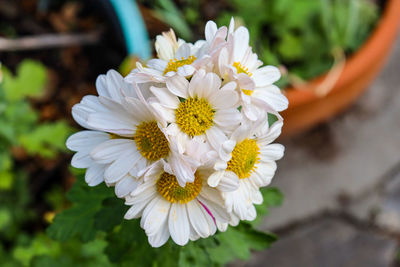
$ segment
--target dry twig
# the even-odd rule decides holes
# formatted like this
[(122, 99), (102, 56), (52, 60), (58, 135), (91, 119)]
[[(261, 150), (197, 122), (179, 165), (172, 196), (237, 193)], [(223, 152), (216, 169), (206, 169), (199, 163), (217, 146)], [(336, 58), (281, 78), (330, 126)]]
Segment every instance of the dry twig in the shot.
[(41, 49), (62, 47), (78, 45), (88, 45), (98, 43), (100, 39), (100, 31), (95, 31), (95, 32), (75, 34), (47, 34), (32, 36), (22, 37), (14, 39), (11, 39), (0, 37), (0, 51), (7, 51), (30, 50), (37, 50)]

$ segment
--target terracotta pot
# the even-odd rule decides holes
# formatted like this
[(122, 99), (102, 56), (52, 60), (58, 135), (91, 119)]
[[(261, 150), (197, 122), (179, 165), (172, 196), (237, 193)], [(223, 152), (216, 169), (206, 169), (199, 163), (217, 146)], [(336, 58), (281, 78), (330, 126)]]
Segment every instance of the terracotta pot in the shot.
[(342, 111), (356, 100), (369, 84), (377, 75), (382, 67), (386, 59), (395, 40), (400, 24), (400, 0), (389, 0), (378, 24), (365, 44), (354, 54), (348, 59), (329, 93), (322, 97), (317, 95), (315, 92), (320, 85), (326, 80), (326, 74), (319, 77), (309, 82), (300, 89), (288, 88), (286, 92), (289, 102), (289, 106), (287, 110), (282, 113), (285, 120), (283, 131), (283, 136), (291, 136), (306, 130), (313, 126), (330, 118)]

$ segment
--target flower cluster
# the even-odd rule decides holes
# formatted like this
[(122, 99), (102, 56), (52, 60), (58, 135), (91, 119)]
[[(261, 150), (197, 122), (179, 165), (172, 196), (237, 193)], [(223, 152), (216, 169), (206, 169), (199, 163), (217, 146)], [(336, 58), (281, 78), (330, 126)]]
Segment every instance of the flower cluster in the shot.
[[(288, 107), (287, 99), (274, 84), (280, 77), (279, 69), (270, 65), (262, 67), (262, 63), (249, 45), (249, 31), (242, 26), (235, 29), (233, 19), (228, 27), (219, 27), (211, 20), (205, 26), (205, 39), (192, 44), (177, 38), (172, 30), (157, 37), (155, 44), (157, 58), (149, 60), (145, 64), (137, 63), (137, 67), (125, 78), (112, 69), (105, 75), (100, 75), (96, 82), (98, 96), (88, 95), (72, 108), (72, 114), (77, 123), (88, 130), (76, 133), (67, 140), (67, 147), (76, 152), (72, 159), (72, 166), (79, 168), (87, 168), (85, 179), (89, 186), (95, 186), (104, 181), (107, 186), (114, 186), (116, 195), (124, 199), (130, 207), (125, 216), (126, 219), (141, 218), (141, 227), (145, 230), (150, 244), (155, 247), (161, 246), (171, 237), (176, 244), (185, 245), (188, 241), (213, 235), (217, 230), (225, 231), (229, 224), (235, 226), (242, 220), (253, 220), (256, 216), (255, 204), (262, 204), (263, 198), (259, 189), (269, 184), (276, 170), (276, 161), (283, 156), (284, 149), (282, 145), (272, 143), (281, 133), (282, 119), (278, 113)], [(279, 120), (268, 126), (268, 113), (275, 115)]]

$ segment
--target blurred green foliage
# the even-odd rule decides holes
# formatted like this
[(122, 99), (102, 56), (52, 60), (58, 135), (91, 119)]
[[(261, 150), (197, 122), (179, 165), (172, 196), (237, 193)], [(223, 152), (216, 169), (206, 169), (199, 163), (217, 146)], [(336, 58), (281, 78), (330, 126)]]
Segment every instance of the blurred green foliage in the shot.
[[(48, 122), (40, 122), (38, 113), (31, 105), (31, 100), (40, 97), (44, 94), (48, 78), (46, 68), (41, 63), (30, 60), (24, 60), (18, 65), (15, 76), (2, 65), (0, 72), (0, 182), (0, 266), (39, 266), (36, 262), (44, 262), (46, 255), (63, 255), (67, 250), (77, 262), (81, 262), (81, 258), (85, 257), (81, 251), (82, 247), (78, 241), (62, 244), (53, 241), (40, 232), (36, 232), (35, 228), (42, 223), (42, 219), (36, 214), (29, 186), (29, 175), (16, 163), (12, 152), (12, 148), (18, 148), (26, 153), (28, 159), (32, 157), (55, 158), (61, 151), (65, 151), (65, 141), (68, 135), (74, 130), (64, 121)], [(63, 191), (51, 189), (47, 194), (47, 204), (54, 209), (60, 209), (65, 201), (63, 195)], [(98, 259), (97, 252), (89, 252), (97, 247), (87, 249), (88, 262)], [(95, 245), (100, 249), (102, 244), (100, 239)], [(38, 259), (39, 255), (44, 256)]]
[[(229, 11), (223, 12), (218, 19), (218, 24), (227, 24), (233, 15), (249, 29), (253, 46), (259, 54), (260, 58), (265, 64), (282, 65), (286, 67), (290, 73), (307, 80), (328, 71), (333, 65), (333, 52), (339, 49), (349, 55), (358, 49), (364, 42), (369, 35), (378, 18), (378, 8), (375, 2), (370, 0), (274, 0), (270, 1), (256, 0), (252, 1), (230, 0), (234, 12)], [(284, 76), (279, 83), (280, 86), (287, 86), (289, 82), (288, 76)]]
[[(170, 240), (162, 248), (151, 248), (147, 241), (147, 237), (140, 226), (139, 220), (121, 220), (128, 208), (121, 199), (116, 199), (112, 188), (108, 188), (103, 184), (96, 187), (88, 187), (84, 181), (83, 175), (79, 175), (72, 189), (68, 192), (67, 197), (73, 204), (70, 208), (56, 215), (54, 221), (46, 232), (53, 239), (64, 242), (69, 242), (77, 238), (83, 242), (95, 242), (100, 240), (105, 243), (103, 254), (116, 266), (202, 266), (223, 265), (235, 259), (249, 259), (251, 250), (260, 250), (269, 247), (277, 238), (271, 234), (255, 231), (248, 222), (243, 222), (237, 227), (231, 227), (225, 232), (220, 232), (207, 239), (201, 239), (182, 247), (175, 244)], [(275, 188), (268, 188), (263, 191), (265, 202), (257, 208), (264, 215), (269, 207), (282, 203), (282, 194)], [(53, 260), (57, 259), (58, 255), (54, 255)]]
[[(220, 1), (215, 2), (211, 1), (183, 0), (142, 0), (142, 3), (155, 10), (159, 17), (168, 25), (175, 29), (180, 37), (188, 41), (192, 41), (194, 35), (187, 32), (196, 32), (204, 22), (207, 15), (201, 12), (207, 12), (213, 15), (218, 14), (216, 20), (219, 26), (228, 25), (231, 17), (235, 17), (236, 25), (244, 25), (249, 29), (251, 37), (251, 44), (264, 64), (283, 66), (294, 76), (306, 80), (317, 76), (329, 70), (334, 65), (334, 53), (339, 50), (349, 55), (355, 51), (364, 43), (374, 26), (379, 16), (379, 9), (375, 0), (254, 0), (248, 1), (242, 0)], [(284, 87), (290, 83), (290, 75), (284, 75), (278, 83), (279, 86)], [(214, 3), (224, 7), (221, 11), (208, 12)]]
[(41, 96), (44, 92), (48, 77), (46, 68), (40, 63), (32, 60), (25, 60), (18, 65), (15, 77), (5, 66), (1, 67), (0, 100), (0, 189), (10, 189), (12, 185), (15, 174), (13, 171), (13, 161), (11, 151), (11, 147), (21, 147), (28, 155), (33, 156), (38, 155), (47, 158), (54, 157), (60, 151), (65, 151), (65, 141), (68, 135), (72, 134), (72, 129), (66, 122), (62, 121), (51, 123), (41, 123), (37, 112), (32, 107), (29, 100)]
[[(122, 220), (128, 208), (121, 199), (116, 198), (113, 189), (106, 186), (88, 187), (84, 180), (84, 170), (71, 169), (78, 179), (64, 199), (64, 191), (59, 187), (52, 187), (41, 195), (52, 214), (57, 213), (45, 234), (41, 229), (46, 217), (36, 213), (34, 200), (29, 189), (29, 173), (17, 169), (11, 150), (14, 146), (21, 148), (30, 156), (39, 156), (47, 158), (55, 158), (59, 151), (64, 151), (65, 138), (73, 131), (64, 121), (48, 122), (40, 122), (38, 113), (31, 106), (30, 99), (43, 95), (47, 79), (46, 68), (39, 63), (28, 60), (19, 64), (15, 76), (3, 67), (3, 81), (0, 85), (0, 121), (4, 127), (0, 127), (0, 214), (0, 266), (106, 266), (221, 266), (237, 258), (249, 259), (251, 250), (259, 250), (269, 247), (276, 237), (268, 233), (259, 232), (253, 229), (250, 223), (244, 221), (237, 227), (231, 227), (225, 232), (206, 239), (190, 242), (187, 246), (181, 247), (170, 241), (161, 248), (151, 248), (138, 220)], [(256, 208), (261, 215), (267, 213), (268, 208), (281, 203), (283, 197), (277, 189), (268, 188), (263, 191), (265, 202)], [(39, 81), (27, 82), (26, 79), (35, 79)]]

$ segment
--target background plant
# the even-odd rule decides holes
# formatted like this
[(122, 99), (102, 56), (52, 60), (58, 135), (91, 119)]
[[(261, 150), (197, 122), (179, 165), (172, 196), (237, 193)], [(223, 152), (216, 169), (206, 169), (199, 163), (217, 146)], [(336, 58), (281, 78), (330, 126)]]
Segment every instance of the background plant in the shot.
[(202, 28), (205, 20), (217, 18), (218, 25), (228, 25), (231, 17), (245, 25), (250, 30), (251, 44), (255, 49), (264, 64), (278, 65), (282, 66), (289, 71), (290, 75), (284, 75), (278, 83), (282, 88), (299, 79), (307, 80), (317, 76), (329, 70), (334, 65), (334, 54), (340, 51), (346, 55), (352, 54), (366, 41), (378, 18), (379, 12), (378, 1), (366, 0), (274, 0), (267, 1), (261, 0), (246, 1), (242, 0), (222, 1), (213, 1), (209, 5), (217, 6), (222, 12), (212, 12), (202, 7), (202, 1), (188, 0), (154, 0), (142, 2), (155, 10), (156, 14), (167, 24), (176, 29), (181, 36), (190, 40), (194, 35), (193, 33), (187, 34), (187, 27), (195, 31)]
[[(43, 216), (34, 212), (37, 199), (33, 199), (30, 190), (31, 178), (29, 173), (20, 168), (21, 164), (15, 155), (15, 151), (23, 151), (28, 157), (38, 157), (44, 159), (55, 159), (61, 152), (65, 152), (64, 146), (66, 137), (74, 131), (65, 121), (44, 122), (40, 120), (38, 112), (32, 107), (32, 101), (44, 95), (48, 76), (45, 66), (35, 61), (25, 60), (18, 65), (15, 76), (3, 66), (0, 87), (0, 124), (1, 165), (0, 186), (0, 266), (92, 266), (188, 266), (221, 265), (238, 258), (244, 260), (249, 258), (251, 250), (260, 250), (268, 247), (277, 239), (274, 235), (257, 231), (253, 229), (268, 212), (269, 207), (280, 205), (283, 195), (275, 188), (263, 188), (264, 204), (257, 206), (258, 219), (252, 222), (243, 222), (239, 226), (209, 238), (191, 242), (186, 247), (181, 247), (170, 241), (163, 247), (156, 249), (150, 247), (144, 232), (140, 227), (139, 220), (122, 220), (127, 208), (121, 199), (116, 199), (112, 188), (108, 188), (103, 184), (94, 188), (88, 187), (84, 180), (84, 172), (77, 169), (70, 170), (77, 180), (64, 198), (64, 191), (59, 185), (52, 186), (42, 193), (46, 204), (51, 211)], [(51, 224), (46, 233), (42, 229), (44, 220)], [(58, 213), (55, 217), (53, 222), (54, 213)]]

